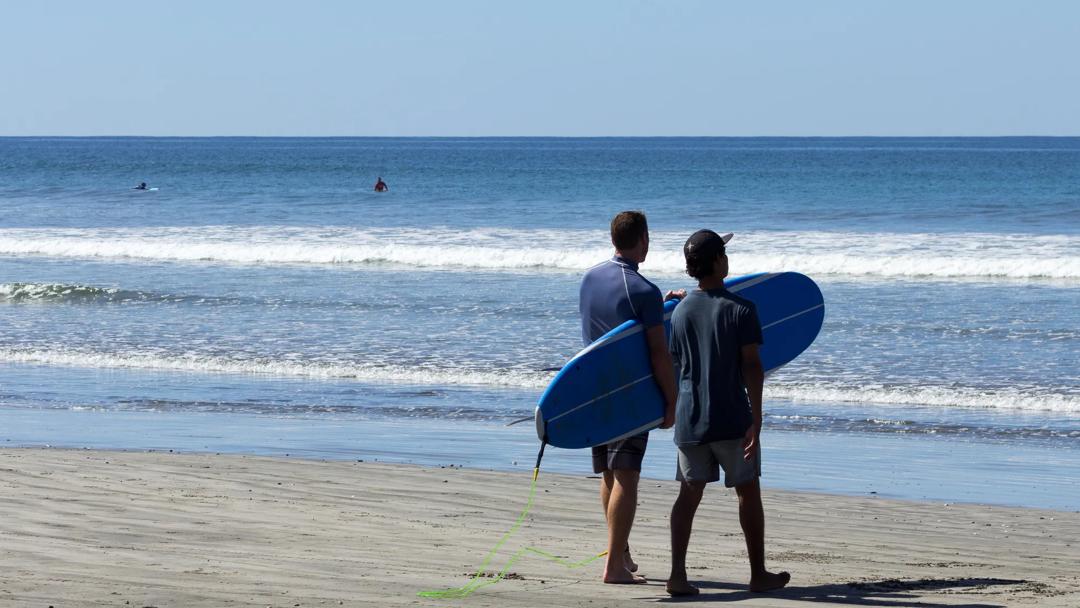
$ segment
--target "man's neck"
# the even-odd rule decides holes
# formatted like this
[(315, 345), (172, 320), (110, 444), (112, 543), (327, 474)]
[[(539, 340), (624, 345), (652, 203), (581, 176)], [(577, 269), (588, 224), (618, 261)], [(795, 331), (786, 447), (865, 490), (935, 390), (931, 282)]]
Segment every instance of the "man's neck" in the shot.
[(723, 288), (724, 286), (724, 277), (718, 274), (714, 274), (700, 279), (698, 285), (700, 290), (706, 291), (714, 289)]

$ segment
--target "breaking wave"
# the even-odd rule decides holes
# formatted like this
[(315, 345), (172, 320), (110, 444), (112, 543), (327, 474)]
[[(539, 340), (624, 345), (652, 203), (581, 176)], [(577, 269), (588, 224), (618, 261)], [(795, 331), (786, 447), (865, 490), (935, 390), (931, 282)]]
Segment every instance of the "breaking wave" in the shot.
[(0, 362), (90, 368), (277, 376), (417, 385), (543, 388), (553, 375), (548, 372), (501, 369), (488, 371), (420, 366), (375, 365), (349, 362), (332, 363), (263, 359), (246, 360), (202, 355), (197, 356), (144, 354), (117, 354), (68, 350), (22, 350), (0, 349)]
[(1080, 413), (1080, 393), (1063, 393), (1040, 388), (991, 388), (923, 386), (857, 386), (816, 384), (808, 385), (767, 383), (765, 389), (765, 400), (781, 400), (796, 403), (866, 403), (887, 405), (958, 407)]
[(111, 303), (134, 302), (163, 302), (193, 300), (204, 300), (208, 298), (194, 298), (125, 290), (117, 288), (70, 284), (38, 283), (0, 283), (0, 303), (56, 302), (63, 303)]
[[(0, 255), (161, 262), (273, 265), (393, 266), (501, 271), (547, 270), (578, 273), (610, 255), (606, 234), (597, 231), (455, 230), (358, 229), (329, 227), (207, 227), (195, 228), (63, 230), (53, 229), (0, 229)], [(889, 278), (1042, 279), (1080, 281), (1080, 237), (1058, 235), (937, 234), (756, 232), (738, 235), (730, 247), (733, 275), (759, 271), (797, 270), (805, 274)], [(654, 233), (651, 253), (643, 268), (655, 274), (682, 274), (681, 246), (684, 235), (672, 233)]]

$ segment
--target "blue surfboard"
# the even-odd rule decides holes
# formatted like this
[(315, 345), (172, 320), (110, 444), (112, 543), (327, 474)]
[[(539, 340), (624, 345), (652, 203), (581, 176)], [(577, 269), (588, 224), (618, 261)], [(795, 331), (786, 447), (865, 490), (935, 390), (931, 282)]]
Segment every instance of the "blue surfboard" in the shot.
[[(631, 320), (613, 329), (577, 354), (559, 371), (541, 397), (535, 412), (535, 420), (538, 437), (557, 448), (581, 448), (610, 442), (654, 428), (663, 422), (664, 400), (652, 375), (644, 329), (637, 321)], [(725, 280), (725, 288), (755, 303), (763, 332), (764, 343), (759, 349), (766, 376), (793, 360), (814, 341), (824, 321), (824, 302), (819, 288), (811, 279), (798, 272), (752, 274)], [(670, 332), (670, 317), (678, 301), (665, 302), (664, 313), (665, 330)]]

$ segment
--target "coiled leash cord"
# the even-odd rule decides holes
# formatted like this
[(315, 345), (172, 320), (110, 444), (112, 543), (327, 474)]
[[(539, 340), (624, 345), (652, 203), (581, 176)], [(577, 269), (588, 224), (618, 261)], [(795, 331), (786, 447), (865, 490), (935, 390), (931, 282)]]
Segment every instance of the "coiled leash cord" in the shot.
[(441, 590), (422, 591), (416, 594), (420, 597), (436, 599), (459, 599), (467, 597), (480, 588), (497, 583), (505, 577), (515, 562), (527, 553), (531, 553), (552, 561), (570, 569), (578, 568), (589, 564), (607, 555), (607, 551), (577, 562), (573, 562), (532, 546), (523, 547), (513, 554), (501, 570), (493, 575), (487, 574), (487, 568), (503, 545), (518, 531), (533, 506), (541, 462), (547, 442), (544, 440), (541, 444), (534, 469), (526, 506), (510, 529), (506, 532), (489, 552), (470, 581), (460, 587)]

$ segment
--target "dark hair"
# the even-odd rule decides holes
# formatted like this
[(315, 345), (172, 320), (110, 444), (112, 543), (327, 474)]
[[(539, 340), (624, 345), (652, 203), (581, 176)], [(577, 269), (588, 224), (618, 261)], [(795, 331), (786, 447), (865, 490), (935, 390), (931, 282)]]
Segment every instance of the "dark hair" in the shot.
[(714, 271), (714, 264), (718, 257), (726, 252), (724, 239), (711, 230), (704, 229), (696, 232), (685, 242), (683, 250), (686, 264), (686, 273), (693, 278), (700, 279), (712, 275)]
[(622, 251), (632, 249), (643, 240), (648, 229), (646, 217), (641, 211), (623, 211), (616, 215), (611, 222), (610, 229), (612, 242), (616, 249)]
[(714, 265), (716, 259), (721, 252), (718, 251), (707, 257), (695, 255), (686, 258), (686, 273), (691, 277), (695, 279), (700, 279), (709, 276), (713, 273)]

